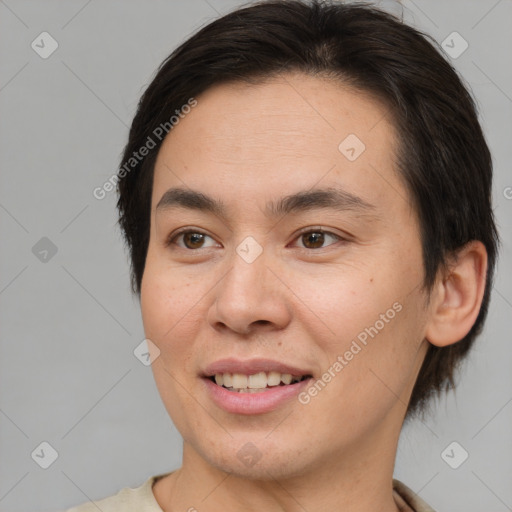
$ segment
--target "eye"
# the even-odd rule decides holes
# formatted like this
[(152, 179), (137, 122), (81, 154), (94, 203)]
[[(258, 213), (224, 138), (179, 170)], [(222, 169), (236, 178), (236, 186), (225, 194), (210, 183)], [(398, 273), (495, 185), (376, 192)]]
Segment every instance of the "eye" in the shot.
[[(192, 250), (205, 248), (209, 247), (203, 245), (206, 238), (214, 239), (208, 235), (198, 230), (185, 229), (169, 236), (166, 242), (166, 247), (174, 244), (178, 245), (179, 248)], [(342, 237), (330, 232), (324, 230), (320, 228), (312, 229), (310, 229), (299, 234), (299, 236), (294, 240), (301, 240), (305, 242), (305, 245), (300, 248), (311, 249), (321, 249), (326, 239), (326, 236), (338, 240), (344, 240)], [(184, 246), (180, 245), (175, 241), (181, 237), (183, 237)]]
[(304, 241), (305, 245), (304, 249), (321, 249), (324, 242), (325, 242), (326, 236), (333, 238), (336, 240), (345, 240), (340, 236), (336, 235), (330, 232), (324, 230), (320, 228), (310, 229), (301, 233), (297, 239), (298, 240)]
[[(191, 249), (189, 250), (205, 248), (203, 245), (205, 238), (212, 238), (206, 234), (196, 230), (192, 230), (183, 230), (171, 235), (167, 240), (165, 245), (168, 246), (175, 244), (179, 247), (183, 249)], [(184, 247), (174, 242), (182, 236), (185, 245)]]

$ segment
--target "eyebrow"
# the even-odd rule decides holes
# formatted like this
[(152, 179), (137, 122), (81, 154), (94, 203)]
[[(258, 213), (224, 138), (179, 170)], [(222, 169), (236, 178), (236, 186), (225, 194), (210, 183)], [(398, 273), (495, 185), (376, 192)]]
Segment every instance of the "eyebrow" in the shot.
[[(337, 211), (351, 211), (365, 216), (370, 214), (376, 207), (361, 198), (340, 188), (329, 187), (325, 188), (300, 191), (283, 197), (276, 201), (267, 202), (265, 213), (267, 217), (277, 217), (292, 213), (321, 209), (329, 209)], [(182, 188), (170, 188), (162, 196), (155, 209), (158, 212), (174, 208), (182, 208), (211, 213), (227, 221), (227, 206), (221, 201), (198, 191)]]

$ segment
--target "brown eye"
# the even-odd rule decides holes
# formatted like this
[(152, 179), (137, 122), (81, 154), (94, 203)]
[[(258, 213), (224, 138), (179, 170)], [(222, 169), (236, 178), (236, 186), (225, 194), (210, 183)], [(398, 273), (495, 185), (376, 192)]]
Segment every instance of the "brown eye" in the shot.
[[(184, 230), (169, 237), (169, 238), (165, 246), (169, 246), (173, 244), (178, 245), (179, 248), (192, 250), (205, 248), (204, 243), (206, 238), (212, 238), (204, 233), (198, 231), (190, 230)], [(176, 242), (179, 238), (183, 238), (183, 246)]]
[(326, 237), (331, 237), (337, 240), (341, 240), (341, 237), (338, 236), (331, 233), (320, 230), (311, 230), (307, 232), (302, 233), (299, 238), (303, 242), (305, 249), (317, 249), (322, 248), (323, 244), (325, 243)]
[(200, 248), (204, 240), (205, 235), (204, 235), (200, 233), (188, 232), (183, 234), (184, 235), (183, 239), (184, 243), (187, 248), (195, 249)]
[[(322, 246), (324, 242), (324, 233), (318, 232), (311, 232), (302, 235), (302, 240), (307, 248), (318, 248)], [(312, 246), (308, 245), (311, 244)]]

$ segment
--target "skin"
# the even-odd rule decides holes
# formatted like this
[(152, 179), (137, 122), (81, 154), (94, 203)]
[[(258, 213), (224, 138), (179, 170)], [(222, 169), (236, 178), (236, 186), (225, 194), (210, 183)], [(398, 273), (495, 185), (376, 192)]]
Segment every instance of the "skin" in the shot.
[[(163, 511), (192, 510), (214, 512), (223, 510), (311, 512), (342, 509), (347, 512), (378, 510), (385, 512), (398, 510), (392, 495), (392, 477), (398, 439), (409, 398), (429, 342), (443, 346), (457, 341), (468, 332), (479, 311), (486, 266), (485, 250), (478, 241), (468, 245), (448, 272), (440, 273), (429, 302), (421, 285), (424, 278), (418, 220), (395, 168), (396, 134), (381, 103), (340, 83), (321, 78), (288, 73), (259, 85), (229, 84), (214, 87), (197, 97), (198, 105), (167, 135), (156, 160), (152, 198), (150, 238), (141, 292), (141, 310), (146, 335), (161, 352), (152, 364), (155, 380), (165, 407), (184, 440), (182, 467), (153, 485), (154, 495)], [(213, 404), (199, 375), (204, 366), (224, 357), (267, 357), (309, 370), (316, 381), (347, 350), (359, 333), (376, 322), (397, 301), (403, 308), (306, 406), (294, 398), (272, 412), (249, 416), (229, 413)], [(264, 203), (298, 191), (330, 186), (340, 187), (374, 206), (369, 213), (318, 209), (273, 219), (264, 216)], [(167, 188), (178, 186), (193, 189), (222, 200), (229, 207), (227, 223), (214, 214), (179, 208), (155, 213), (155, 207)], [(348, 134), (356, 134), (367, 148), (355, 161), (349, 161), (337, 148)], [(263, 253), (250, 264), (238, 255), (235, 248), (249, 235), (261, 245)], [(167, 237), (182, 226), (208, 234), (201, 243), (180, 235), (169, 247), (165, 244)], [(256, 464), (247, 467), (237, 456), (238, 450), (251, 441), (262, 456)], [(344, 240), (328, 235), (315, 245), (300, 229), (320, 227)]]

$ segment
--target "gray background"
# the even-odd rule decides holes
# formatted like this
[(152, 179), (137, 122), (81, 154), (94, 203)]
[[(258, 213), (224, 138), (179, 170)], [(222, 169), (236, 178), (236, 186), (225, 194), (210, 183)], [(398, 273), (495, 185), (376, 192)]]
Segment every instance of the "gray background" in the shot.
[[(181, 439), (161, 403), (149, 367), (144, 366), (132, 353), (144, 338), (138, 302), (130, 296), (127, 258), (115, 222), (115, 191), (101, 201), (94, 198), (91, 191), (115, 173), (138, 99), (161, 61), (191, 33), (210, 20), (243, 3), (235, 0), (139, 1), (0, 1), (0, 165), (1, 270), (0, 275), (0, 511), (50, 511), (114, 494), (122, 487), (140, 485), (148, 476), (178, 468), (181, 462)], [(503, 244), (487, 326), (462, 372), (458, 391), (439, 402), (437, 413), (406, 426), (401, 437), (395, 475), (437, 509), (454, 512), (512, 511), (512, 375), (510, 333), (512, 307), (511, 252), (512, 180), (512, 131), (511, 0), (413, 1), (404, 1), (405, 20), (432, 35), (440, 43), (455, 30), (470, 44), (467, 50), (453, 61), (477, 98), (486, 135), (495, 159), (494, 202)], [(48, 59), (42, 59), (30, 46), (43, 30), (49, 32), (60, 46)], [(455, 440), (470, 456), (458, 469), (452, 469), (440, 455)], [(35, 449), (46, 440), (59, 454), (49, 469), (42, 469), (33, 459), (41, 461), (51, 453)], [(391, 1), (381, 5), (395, 12), (401, 9)], [(50, 240), (58, 252), (41, 253), (48, 245)]]

